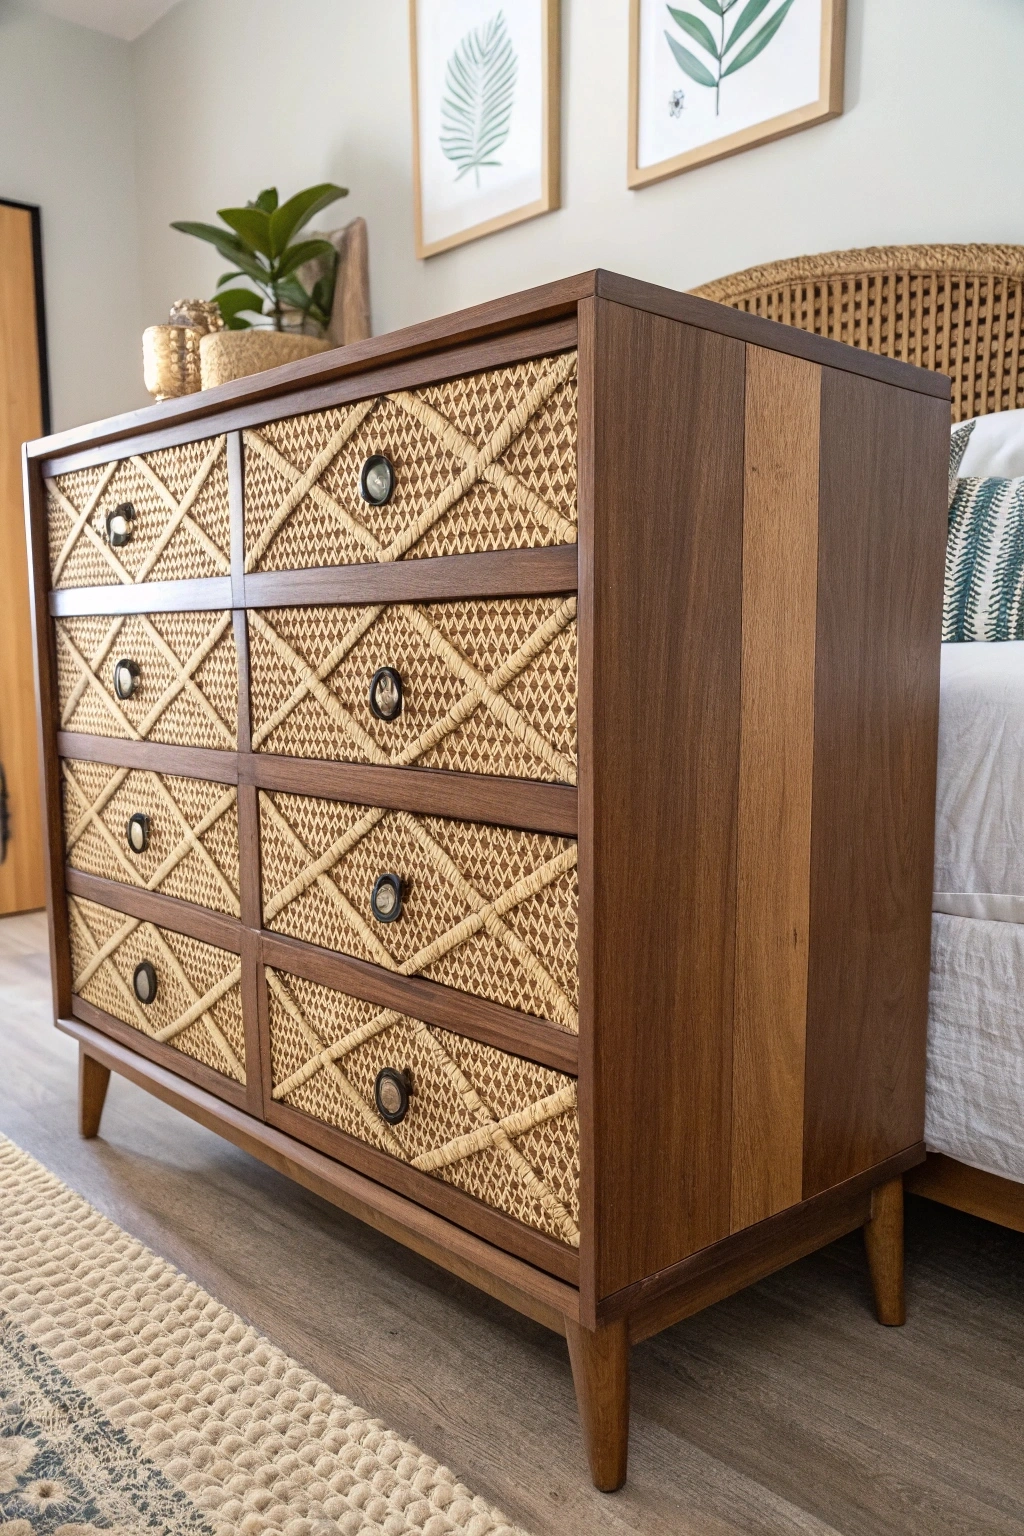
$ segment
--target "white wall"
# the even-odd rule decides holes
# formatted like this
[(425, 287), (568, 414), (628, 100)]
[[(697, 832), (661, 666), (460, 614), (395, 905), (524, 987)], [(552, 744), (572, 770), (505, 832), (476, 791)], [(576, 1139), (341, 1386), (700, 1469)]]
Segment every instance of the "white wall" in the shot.
[(764, 260), (851, 245), (943, 240), (1024, 241), (1024, 201), (1020, 194), (1024, 112), (1019, 63), (1024, 56), (1024, 2), (1018, 0), (849, 0), (846, 114), (829, 123), (634, 193), (625, 190), (627, 0), (563, 0), (563, 209), (422, 263), (413, 256), (410, 165), (411, 140), (406, 0), (186, 0), (134, 45), (144, 304), (151, 321), (185, 291), (208, 293), (223, 267), (219, 257), (166, 228), (171, 218), (204, 218), (276, 181), (285, 193), (326, 176), (350, 186), (352, 195), (335, 209), (337, 223), (360, 212), (369, 220), (375, 330), (381, 331), (597, 264), (682, 288)]
[(141, 379), (138, 236), (135, 196), (130, 48), (124, 42), (0, 1), (0, 197), (41, 205), (53, 427), (59, 429), (144, 402), (146, 398)]
[(627, 0), (563, 0), (563, 208), (549, 215), (421, 263), (413, 255), (407, 0), (185, 0), (131, 45), (0, 2), (0, 194), (43, 204), (54, 416), (58, 427), (141, 402), (140, 332), (179, 297), (209, 295), (223, 265), (215, 253), (167, 228), (173, 218), (213, 219), (217, 207), (243, 200), (275, 181), (284, 193), (326, 177), (352, 188), (329, 217), (339, 223), (358, 213), (369, 219), (374, 326), (378, 332), (597, 264), (682, 288), (763, 260), (851, 245), (949, 240), (1024, 241), (1020, 148), (1024, 141), (1024, 95), (1018, 83), (1024, 48), (1024, 0), (849, 0), (846, 114), (838, 120), (634, 193), (625, 190)]

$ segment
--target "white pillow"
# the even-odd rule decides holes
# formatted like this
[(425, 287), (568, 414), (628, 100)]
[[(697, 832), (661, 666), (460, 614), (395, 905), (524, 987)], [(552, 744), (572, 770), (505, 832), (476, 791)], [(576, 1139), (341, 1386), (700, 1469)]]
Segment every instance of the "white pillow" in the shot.
[(1024, 476), (1024, 409), (992, 413), (977, 417), (958, 471), (960, 478), (975, 478), (993, 477), (1014, 478)]

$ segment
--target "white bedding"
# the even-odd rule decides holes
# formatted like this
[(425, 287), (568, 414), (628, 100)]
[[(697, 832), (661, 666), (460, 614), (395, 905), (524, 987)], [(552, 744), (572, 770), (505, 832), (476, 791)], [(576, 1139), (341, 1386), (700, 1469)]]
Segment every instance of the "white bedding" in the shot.
[(944, 644), (942, 659), (935, 877), (926, 1110), (927, 1146), (984, 1170), (1024, 1182), (1024, 642)]
[(946, 914), (1024, 923), (1024, 641), (1020, 642), (945, 644), (942, 648), (935, 875), (933, 909)]

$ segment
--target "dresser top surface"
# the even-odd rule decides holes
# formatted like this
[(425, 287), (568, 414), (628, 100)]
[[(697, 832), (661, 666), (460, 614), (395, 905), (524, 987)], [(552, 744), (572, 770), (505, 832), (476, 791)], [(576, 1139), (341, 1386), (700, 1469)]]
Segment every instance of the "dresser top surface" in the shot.
[(38, 439), (25, 445), (29, 460), (45, 459), (129, 437), (200, 422), (234, 408), (323, 385), (388, 365), (573, 316), (580, 301), (596, 298), (667, 317), (707, 330), (942, 399), (950, 398), (950, 379), (945, 375), (888, 358), (688, 294), (597, 268), (345, 346), (191, 395), (165, 401)]

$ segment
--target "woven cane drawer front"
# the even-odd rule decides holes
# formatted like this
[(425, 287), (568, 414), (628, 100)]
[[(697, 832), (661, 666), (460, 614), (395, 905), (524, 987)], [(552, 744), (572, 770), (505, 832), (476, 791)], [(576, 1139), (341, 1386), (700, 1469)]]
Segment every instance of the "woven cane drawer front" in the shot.
[[(300, 1110), (466, 1192), (526, 1224), (574, 1247), (579, 1245), (579, 1140), (575, 1080), (558, 1072), (303, 979), (267, 969), (273, 1099)], [(388, 1067), (407, 1074), (411, 1085), (407, 1112), (398, 1124), (389, 1124), (375, 1106), (374, 1087), (378, 1072)]]
[[(409, 764), (494, 775), (576, 783), (576, 598), (553, 596), (480, 601), (249, 611), (253, 748), (304, 757), (399, 765)], [(379, 668), (392, 668), (401, 679), (400, 712), (391, 720), (376, 717), (370, 705), (370, 684)]]
[(233, 786), (139, 770), (112, 767), (103, 763), (65, 760), (61, 763), (66, 852), (72, 869), (170, 895), (238, 917), (239, 913), (239, 865), (237, 793)]
[[(46, 481), (51, 582), (57, 588), (221, 576), (230, 573), (228, 491), (225, 437), (184, 445), (64, 474)], [(117, 528), (109, 532), (107, 516), (128, 507), (122, 526), (127, 541), (121, 542)]]
[[(234, 750), (237, 744), (238, 677), (231, 612), (188, 612), (111, 617), (93, 616), (56, 619), (58, 689), (60, 705), (60, 729), (105, 736)], [(118, 697), (114, 681), (116, 665), (127, 658), (138, 667), (137, 686), (129, 698)]]
[[(68, 898), (74, 994), (154, 1040), (162, 1042), (239, 1083), (245, 1084), (245, 1055), (240, 986), (241, 968), (238, 956), (221, 949), (73, 896)], [(149, 1003), (141, 1002), (135, 991), (135, 971), (147, 961), (152, 966), (156, 981), (155, 994)]]
[[(260, 793), (260, 809), (264, 924), (269, 929), (364, 959), (406, 975), (420, 975), (577, 1031), (577, 912), (576, 843), (570, 839), (294, 795)], [(392, 921), (379, 921), (371, 904), (375, 885), (381, 874), (397, 874), (402, 886), (400, 914)]]
[[(279, 421), (244, 433), (246, 570), (260, 570), (381, 561), (576, 542), (576, 353), (565, 353), (473, 375), (434, 386), (373, 397), (353, 405)], [(360, 472), (366, 459), (384, 454), (394, 468), (394, 491), (383, 505), (374, 505), (360, 496)]]

